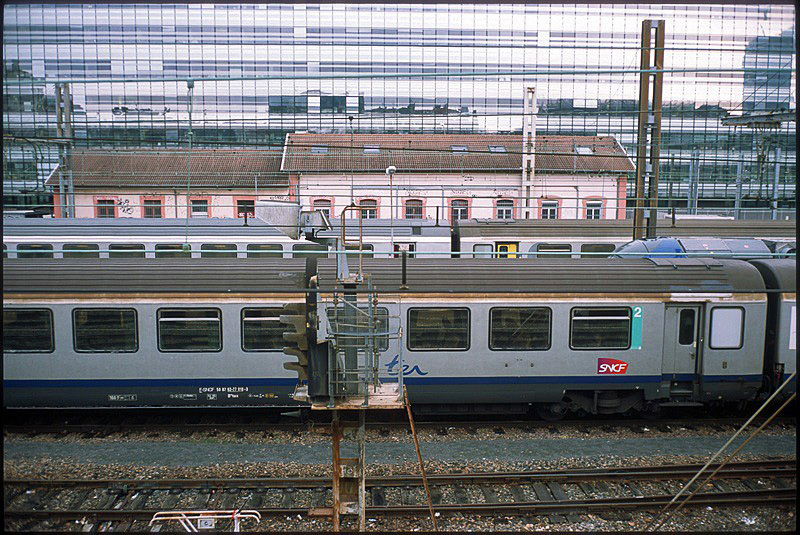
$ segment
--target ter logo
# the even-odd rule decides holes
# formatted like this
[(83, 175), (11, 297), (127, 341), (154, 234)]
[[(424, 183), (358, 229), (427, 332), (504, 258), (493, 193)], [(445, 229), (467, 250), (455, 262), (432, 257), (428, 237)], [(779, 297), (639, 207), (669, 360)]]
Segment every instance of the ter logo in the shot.
[(599, 358), (597, 372), (599, 374), (626, 374), (628, 367), (628, 363), (620, 360), (609, 358)]

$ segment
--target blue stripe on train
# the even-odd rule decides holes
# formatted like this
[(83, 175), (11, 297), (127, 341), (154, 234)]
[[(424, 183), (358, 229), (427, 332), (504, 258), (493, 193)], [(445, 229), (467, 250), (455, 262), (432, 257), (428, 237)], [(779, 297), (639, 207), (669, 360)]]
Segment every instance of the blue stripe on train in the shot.
[[(260, 378), (218, 379), (206, 378), (204, 379), (64, 379), (42, 380), (3, 380), (3, 386), (7, 388), (122, 387), (216, 387), (263, 386), (293, 386), (298, 382), (294, 378)], [(691, 374), (679, 375), (666, 374), (647, 376), (586, 376), (582, 377), (562, 376), (518, 377), (404, 377), (404, 383), (415, 385), (448, 385), (505, 384), (549, 384), (556, 383), (579, 384), (646, 383), (658, 383), (663, 381), (678, 380), (690, 381), (695, 377)], [(728, 376), (724, 375), (703, 376), (704, 382), (761, 382), (761, 375)]]

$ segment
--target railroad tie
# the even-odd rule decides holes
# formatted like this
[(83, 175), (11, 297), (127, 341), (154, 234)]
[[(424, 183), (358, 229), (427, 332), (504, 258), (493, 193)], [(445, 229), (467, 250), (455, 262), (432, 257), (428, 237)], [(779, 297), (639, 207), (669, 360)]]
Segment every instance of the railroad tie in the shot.
[(579, 482), (578, 484), (579, 488), (583, 491), (586, 496), (586, 497), (591, 498), (593, 497), (596, 491), (595, 490), (591, 483), (585, 482)]
[(151, 489), (142, 489), (137, 496), (130, 501), (128, 508), (134, 510), (144, 509), (147, 502), (154, 490)]
[(741, 479), (740, 481), (748, 488), (751, 490), (762, 490), (760, 489), (764, 488), (755, 481), (751, 479)]
[(786, 479), (780, 478), (776, 478), (772, 480), (775, 485), (778, 489), (783, 489), (792, 488), (794, 487), (785, 480)]
[[(546, 484), (539, 482), (534, 482), (532, 485), (538, 501), (545, 502), (549, 502), (555, 500)], [(555, 524), (562, 523), (566, 520), (563, 515), (553, 513), (548, 516), (549, 521)]]
[(511, 484), (509, 487), (513, 498), (515, 502), (526, 502), (527, 500), (524, 490), (517, 484)]
[(480, 488), (483, 494), (485, 503), (500, 503), (496, 492), (492, 488), (487, 485), (481, 485)]
[(378, 486), (370, 488), (372, 503), (373, 506), (386, 506), (386, 500), (385, 493), (383, 487)]
[(181, 493), (181, 489), (170, 489), (167, 496), (160, 507), (160, 509), (169, 510), (173, 509), (177, 503)]
[(280, 503), (280, 507), (283, 508), (290, 509), (294, 507), (294, 498), (296, 489), (290, 487), (282, 490), (282, 494)]
[(414, 501), (411, 495), (412, 493), (412, 486), (405, 486), (400, 489), (401, 499), (401, 505), (413, 505)]
[(323, 487), (318, 487), (313, 490), (312, 497), (312, 507), (316, 508), (325, 506), (327, 493), (327, 489)]
[(594, 485), (596, 489), (601, 495), (601, 497), (609, 497), (610, 492), (611, 493), (610, 489), (607, 484), (603, 481), (596, 481)]
[[(553, 482), (548, 482), (546, 485), (556, 500), (562, 502), (566, 502), (570, 500), (563, 488), (559, 483)], [(573, 523), (577, 523), (581, 522), (581, 517), (575, 514), (571, 513), (567, 513), (565, 516), (567, 521)]]
[(225, 489), (221, 502), (220, 509), (225, 510), (229, 510), (233, 509), (239, 493), (239, 488), (231, 488), (229, 489)]
[(244, 507), (246, 509), (259, 509), (263, 502), (266, 489), (261, 488), (254, 489)]
[(731, 488), (725, 481), (721, 480), (712, 480), (712, 483), (715, 488), (721, 492), (731, 492), (732, 490)]
[(455, 485), (453, 489), (454, 493), (457, 503), (462, 504), (467, 504), (469, 499), (468, 499), (466, 491), (463, 486), (459, 485)]
[(19, 487), (9, 491), (9, 492), (5, 493), (4, 500), (4, 507), (6, 510), (9, 506), (16, 498), (24, 493), (26, 489), (22, 488), (23, 487)]
[(98, 506), (98, 509), (111, 509), (118, 498), (124, 495), (121, 489), (115, 488), (108, 488), (105, 492), (106, 496), (105, 501)]
[(636, 484), (632, 482), (628, 482), (627, 485), (628, 487), (631, 491), (634, 497), (640, 498), (644, 497), (644, 493), (643, 492)]
[(117, 526), (110, 529), (108, 530), (110, 531), (121, 532), (127, 532), (131, 531), (132, 522), (122, 522)]
[(431, 500), (433, 504), (437, 505), (442, 503), (443, 495), (441, 489), (437, 486), (430, 487)]
[(196, 498), (192, 507), (194, 509), (198, 509), (202, 510), (207, 509), (207, 505), (211, 497), (211, 490), (207, 488), (201, 488), (199, 490), (197, 498)]
[(79, 491), (73, 498), (70, 503), (70, 505), (66, 508), (72, 510), (81, 508), (80, 506), (89, 494), (91, 489), (84, 489)]

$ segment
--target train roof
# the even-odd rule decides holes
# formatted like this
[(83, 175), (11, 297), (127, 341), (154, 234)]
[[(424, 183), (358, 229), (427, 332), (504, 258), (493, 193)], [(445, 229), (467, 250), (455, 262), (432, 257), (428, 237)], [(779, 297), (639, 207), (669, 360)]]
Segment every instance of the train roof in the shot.
[[(567, 236), (596, 237), (609, 237), (632, 236), (632, 220), (608, 220), (562, 219), (550, 220), (532, 219), (524, 220), (472, 219), (454, 221), (455, 232), (462, 238), (554, 238)], [(728, 220), (677, 220), (673, 223), (671, 219), (658, 220), (656, 232), (657, 236), (682, 237), (699, 237), (703, 236), (752, 238), (757, 237), (796, 238), (796, 221)]]
[[(407, 259), (407, 285), (410, 292), (481, 293), (640, 293), (764, 291), (764, 284), (757, 270), (745, 262), (702, 258), (669, 259), (415, 259)], [(398, 291), (401, 283), (401, 265), (399, 259), (364, 259), (364, 270), (371, 275), (374, 284), (380, 291)], [(336, 270), (335, 260), (319, 259), (319, 279), (321, 288), (332, 288), (335, 280)]]
[[(409, 293), (647, 293), (692, 292), (702, 293), (764, 291), (764, 283), (758, 270), (752, 265), (742, 261), (699, 258), (670, 259), (424, 259), (407, 259), (407, 281)], [(42, 293), (55, 294), (83, 293), (292, 293), (301, 288), (306, 262), (302, 259), (5, 259), (3, 267), (4, 294)], [(364, 259), (365, 272), (370, 273), (377, 291), (399, 291), (401, 280), (401, 259)], [(336, 265), (333, 259), (318, 259), (320, 288), (332, 289), (335, 283)]]
[(796, 280), (796, 258), (788, 258), (786, 259), (763, 259), (750, 261), (761, 273), (765, 281), (767, 288), (774, 289), (779, 289), (786, 292), (796, 292), (797, 283)]
[[(46, 235), (55, 237), (86, 236), (166, 236), (185, 235), (187, 227), (186, 219), (165, 219), (129, 218), (103, 219), (89, 218), (63, 219), (59, 218), (37, 219), (27, 218), (3, 220), (3, 238)], [(223, 218), (193, 219), (188, 220), (189, 236), (217, 236), (224, 237), (252, 235), (286, 237), (278, 229), (256, 218), (248, 218), (246, 227), (242, 218)], [(389, 219), (362, 219), (364, 236), (389, 236), (393, 232), (395, 237), (414, 236), (450, 236), (450, 226), (445, 222), (425, 219), (417, 220), (394, 220), (391, 225)], [(358, 233), (358, 219), (347, 220), (347, 232), (349, 239)], [(331, 219), (333, 230), (322, 233), (323, 237), (337, 235), (340, 231), (341, 219)]]
[(153, 259), (95, 259), (3, 259), (3, 292), (8, 294), (43, 293), (52, 294), (75, 293), (259, 293), (296, 293), (301, 286), (305, 273), (305, 259), (235, 259), (191, 259), (187, 258)]

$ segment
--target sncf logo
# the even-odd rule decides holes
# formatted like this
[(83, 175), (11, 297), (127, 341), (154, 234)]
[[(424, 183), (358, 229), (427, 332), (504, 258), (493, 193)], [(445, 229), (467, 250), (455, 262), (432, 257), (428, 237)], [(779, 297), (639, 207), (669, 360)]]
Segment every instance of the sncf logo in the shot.
[(628, 363), (620, 360), (609, 358), (598, 358), (598, 365), (597, 374), (626, 374), (628, 367)]

